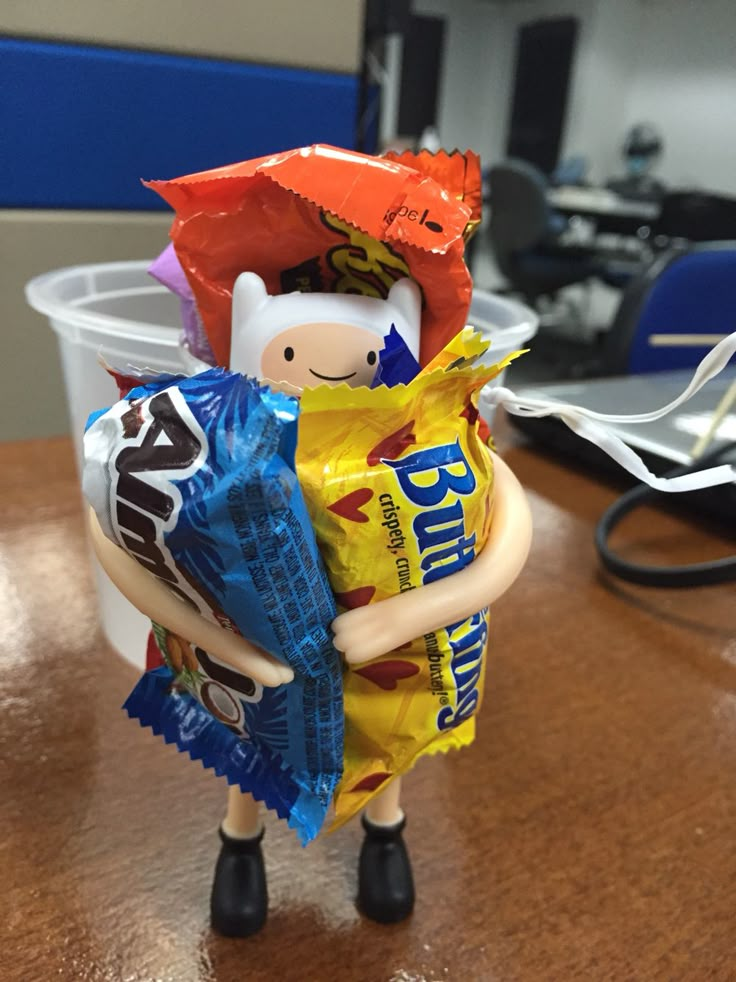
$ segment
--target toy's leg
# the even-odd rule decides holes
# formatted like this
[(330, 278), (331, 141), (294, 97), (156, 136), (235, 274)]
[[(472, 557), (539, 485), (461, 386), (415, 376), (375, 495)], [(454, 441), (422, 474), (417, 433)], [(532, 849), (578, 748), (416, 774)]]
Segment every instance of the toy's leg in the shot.
[(228, 786), (228, 793), (227, 812), (222, 824), (222, 830), (229, 837), (235, 839), (243, 839), (254, 838), (260, 835), (262, 831), (262, 823), (260, 819), (260, 805), (251, 794), (242, 793), (237, 786)]
[(400, 805), (400, 779), (396, 779), (368, 805), (362, 818), (365, 835), (359, 859), (359, 874), (358, 905), (365, 915), (382, 923), (398, 922), (410, 915), (414, 905), (414, 887), (410, 860), (402, 834), (406, 821)]
[(383, 791), (376, 795), (367, 806), (365, 810), (366, 819), (375, 825), (384, 826), (392, 826), (401, 822), (404, 818), (404, 814), (400, 806), (401, 778), (397, 778)]
[(244, 937), (256, 933), (263, 925), (266, 919), (268, 901), (264, 862), (261, 847), (263, 828), (259, 815), (259, 805), (251, 795), (242, 793), (238, 788), (230, 786), (228, 790), (227, 812), (220, 829), (222, 844), (216, 867), (211, 896), (211, 920), (213, 928), (221, 934), (233, 937)]

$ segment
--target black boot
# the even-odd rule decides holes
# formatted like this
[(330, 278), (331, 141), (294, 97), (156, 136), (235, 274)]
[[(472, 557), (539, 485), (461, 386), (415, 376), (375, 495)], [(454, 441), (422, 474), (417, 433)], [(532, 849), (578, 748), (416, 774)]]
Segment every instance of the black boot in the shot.
[(268, 901), (264, 862), (261, 847), (263, 831), (257, 836), (247, 839), (234, 839), (229, 837), (220, 829), (220, 837), (223, 843), (216, 865), (211, 897), (211, 922), (213, 929), (222, 935), (230, 937), (246, 937), (259, 931), (266, 921)]
[(414, 887), (410, 860), (402, 835), (405, 819), (393, 826), (383, 826), (372, 824), (363, 814), (362, 823), (366, 834), (362, 845), (359, 862), (358, 906), (366, 916), (379, 923), (392, 923), (400, 921), (409, 916), (414, 907)]

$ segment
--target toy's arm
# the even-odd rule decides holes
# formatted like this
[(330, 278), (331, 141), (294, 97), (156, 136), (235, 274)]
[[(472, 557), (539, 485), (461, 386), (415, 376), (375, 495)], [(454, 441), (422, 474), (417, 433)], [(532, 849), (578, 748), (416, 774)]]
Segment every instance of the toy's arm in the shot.
[(137, 609), (169, 630), (197, 645), (227, 664), (265, 686), (273, 687), (293, 680), (292, 670), (240, 636), (206, 620), (198, 611), (179, 598), (161, 581), (142, 567), (137, 561), (104, 535), (94, 511), (90, 509), (90, 528), (92, 543), (99, 562), (112, 581)]
[(379, 602), (345, 612), (333, 620), (334, 642), (349, 663), (359, 664), (386, 653), (414, 639), (471, 616), (500, 597), (514, 582), (524, 566), (531, 545), (532, 525), (530, 512), (524, 490), (504, 461), (492, 454), (494, 465), (494, 509), (490, 535), (481, 553), (464, 569), (445, 578)]

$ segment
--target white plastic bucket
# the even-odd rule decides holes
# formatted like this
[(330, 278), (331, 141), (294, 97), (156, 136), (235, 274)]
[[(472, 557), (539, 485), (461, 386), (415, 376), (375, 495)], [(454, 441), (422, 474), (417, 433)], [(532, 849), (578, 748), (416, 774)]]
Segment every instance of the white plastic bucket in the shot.
[[(72, 267), (47, 273), (33, 279), (26, 285), (26, 297), (32, 307), (47, 316), (58, 339), (77, 463), (81, 472), (84, 427), (90, 412), (117, 402), (118, 394), (114, 380), (99, 366), (99, 355), (115, 367), (133, 366), (169, 372), (185, 372), (179, 349), (181, 322), (178, 299), (146, 273), (151, 261), (137, 261)], [(129, 661), (142, 670), (145, 666), (146, 639), (151, 625), (118, 591), (95, 561), (95, 571), (102, 627), (111, 644)]]
[[(536, 335), (539, 324), (539, 317), (532, 309), (514, 300), (481, 290), (473, 290), (472, 299), (468, 319), (469, 323), (480, 331), (491, 343), (483, 361), (489, 364), (498, 363), (507, 355), (524, 348)], [(506, 369), (482, 390), (479, 402), (480, 414), (491, 425), (493, 411), (483, 397), (493, 386), (503, 385)]]

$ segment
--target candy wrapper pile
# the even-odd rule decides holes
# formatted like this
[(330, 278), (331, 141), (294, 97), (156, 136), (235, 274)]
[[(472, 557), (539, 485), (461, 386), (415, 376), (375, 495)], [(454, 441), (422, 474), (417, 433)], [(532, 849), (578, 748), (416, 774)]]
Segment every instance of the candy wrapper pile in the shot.
[[(509, 361), (494, 365), (477, 334), (465, 326), (472, 284), (463, 259), (464, 238), (477, 222), (480, 183), (477, 157), (460, 154), (379, 159), (324, 147), (313, 147), (152, 185), (175, 209), (171, 248), (151, 271), (180, 296), (188, 346), (204, 362), (219, 365), (191, 377), (160, 377), (133, 384), (116, 404), (91, 416), (85, 436), (85, 491), (105, 534), (205, 618), (248, 639), (294, 670), (292, 683), (266, 688), (186, 640), (152, 625), (161, 664), (144, 674), (124, 706), (131, 717), (275, 810), (307, 843), (321, 830), (331, 804), (339, 826), (421, 756), (471, 743), (482, 692), (488, 633), (487, 609), (359, 666), (346, 666), (332, 644), (330, 624), (338, 612), (419, 588), (465, 567), (485, 545), (493, 517), (493, 462), (479, 429), (477, 394)], [(395, 284), (409, 276), (421, 289), (422, 305), (416, 345), (399, 336), (388, 302), (367, 383), (306, 386), (297, 397), (237, 370), (232, 323), (235, 280), (251, 272), (271, 300), (298, 293), (361, 295), (384, 301)], [(257, 336), (245, 321), (245, 347)]]

